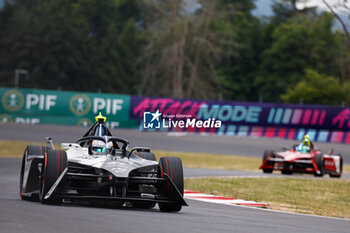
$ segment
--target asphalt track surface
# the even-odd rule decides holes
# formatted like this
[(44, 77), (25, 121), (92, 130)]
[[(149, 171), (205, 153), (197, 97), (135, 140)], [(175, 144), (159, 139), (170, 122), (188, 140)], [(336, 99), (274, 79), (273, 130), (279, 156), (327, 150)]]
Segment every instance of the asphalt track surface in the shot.
[[(175, 134), (151, 132), (141, 132), (137, 130), (119, 129), (115, 129), (110, 131), (112, 134), (129, 140), (131, 146), (146, 146), (154, 149), (193, 152), (197, 152), (221, 154), (241, 155), (261, 158), (264, 150), (271, 150), (280, 151), (282, 147), (287, 147), (301, 142), (274, 138), (258, 138), (231, 136), (205, 135), (195, 134)], [(74, 142), (84, 134), (87, 129), (82, 127), (70, 126), (42, 125), (3, 124), (0, 123), (0, 139), (13, 140), (35, 141), (44, 142), (47, 136), (52, 137), (53, 141), (57, 143), (68, 142)], [(350, 164), (350, 145), (345, 144), (323, 143), (314, 143), (323, 153), (327, 153), (332, 147), (336, 153), (342, 154), (345, 163)]]
[(82, 232), (87, 233), (106, 232), (131, 233), (138, 232), (149, 233), (198, 232), (202, 233), (225, 232), (246, 232), (253, 233), (257, 232), (266, 233), (282, 232), (287, 233), (305, 232), (310, 233), (349, 232), (350, 224), (348, 220), (302, 215), (277, 212), (261, 209), (221, 205), (188, 200), (189, 207), (184, 207), (180, 213), (162, 213), (156, 208), (148, 210), (143, 210), (127, 208), (98, 208), (85, 205), (65, 205), (57, 206), (43, 205), (37, 202), (21, 201), (18, 194), (18, 188), (20, 164), (20, 159), (2, 158), (0, 162), (0, 233), (7, 233), (43, 233)]
[[(189, 207), (184, 207), (180, 213), (162, 213), (156, 208), (149, 210), (137, 210), (128, 208), (116, 209), (91, 207), (87, 205), (71, 205), (53, 206), (43, 205), (39, 203), (19, 200), (18, 190), (20, 163), (20, 159), (1, 158), (0, 163), (0, 232), (8, 233), (15, 232), (94, 232), (145, 232), (159, 233), (168, 232), (199, 232), (203, 233), (216, 232), (267, 232), (271, 233), (278, 232), (308, 232), (312, 233), (329, 232), (349, 232), (350, 226), (350, 221), (348, 220), (311, 216), (277, 212), (260, 209), (221, 205), (188, 200)], [(121, 136), (130, 140), (134, 146), (140, 145), (149, 146), (156, 149), (202, 152), (225, 154), (236, 154), (260, 157), (261, 150), (278, 148), (282, 146), (292, 144), (288, 141), (273, 139), (255, 139), (232, 137), (187, 135), (178, 137), (160, 133), (143, 133), (133, 130), (113, 130), (112, 134)], [(0, 125), (0, 139), (34, 141), (44, 141), (44, 136), (51, 136), (57, 143), (74, 141), (87, 130), (79, 127), (12, 125)], [(185, 169), (185, 176), (189, 177), (204, 176), (249, 176), (253, 173), (196, 169)], [(348, 146), (336, 144), (331, 145), (326, 144), (328, 149), (332, 145), (338, 151), (347, 150)], [(346, 162), (350, 162), (347, 156)]]

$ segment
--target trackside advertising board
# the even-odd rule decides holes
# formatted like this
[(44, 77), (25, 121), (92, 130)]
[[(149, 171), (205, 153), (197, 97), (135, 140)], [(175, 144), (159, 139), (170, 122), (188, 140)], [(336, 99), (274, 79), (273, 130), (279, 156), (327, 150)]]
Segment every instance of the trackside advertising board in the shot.
[(193, 100), (185, 99), (161, 98), (97, 93), (23, 89), (0, 88), (0, 122), (11, 122), (29, 124), (56, 124), (88, 126), (92, 124), (96, 115), (100, 112), (107, 117), (107, 126), (111, 128), (138, 128), (149, 131), (168, 131), (208, 133), (213, 134), (264, 137), (276, 137), (300, 140), (306, 132), (310, 135), (311, 140), (326, 142), (350, 143), (350, 108), (326, 106), (276, 104), (221, 101)]
[(129, 119), (130, 96), (126, 95), (117, 95), (93, 93), (89, 93), (62, 91), (58, 91), (31, 89), (20, 89), (0, 88), (0, 122), (10, 122), (30, 124), (54, 124), (77, 125), (88, 126), (92, 124), (96, 115), (100, 112), (107, 117), (108, 123), (107, 123), (110, 128), (122, 127), (127, 128), (136, 126), (137, 121)]
[(350, 143), (350, 122), (349, 120), (350, 108), (326, 106), (298, 105), (254, 103), (220, 101), (192, 100), (165, 98), (156, 98), (133, 96), (131, 98), (131, 108), (130, 118), (139, 120), (140, 130), (156, 130), (188, 132), (214, 133), (219, 134), (263, 137), (276, 137), (294, 139), (301, 139), (305, 133), (309, 134), (312, 140), (322, 141), (343, 142)]

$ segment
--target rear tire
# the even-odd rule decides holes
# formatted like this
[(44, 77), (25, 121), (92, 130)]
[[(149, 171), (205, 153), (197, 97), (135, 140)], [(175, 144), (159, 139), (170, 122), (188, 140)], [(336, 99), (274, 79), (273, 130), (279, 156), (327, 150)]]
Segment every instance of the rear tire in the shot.
[[(160, 157), (159, 165), (160, 177), (165, 178), (164, 174), (167, 174), (182, 195), (184, 194), (184, 188), (183, 169), (182, 162), (180, 158), (176, 157), (162, 157), (161, 159)], [(162, 212), (177, 212), (181, 210), (182, 206), (182, 204), (163, 203), (158, 203), (159, 207)], [(173, 189), (169, 183), (168, 183), (165, 188), (164, 187), (163, 193), (171, 197), (175, 195), (176, 190)]]
[[(273, 152), (274, 151), (264, 151), (262, 162), (264, 162), (268, 157), (269, 155), (270, 157), (271, 158), (275, 158), (275, 156)], [(273, 169), (263, 169), (263, 173), (272, 173), (273, 171)], [(269, 161), (265, 164), (268, 165), (274, 166), (275, 161), (274, 163), (274, 161)]]
[(331, 174), (330, 172), (329, 176), (333, 178), (340, 178), (342, 174), (343, 166), (343, 160), (342, 155), (339, 154), (340, 160), (340, 165), (339, 163), (340, 169), (339, 174)]
[(142, 158), (147, 160), (156, 161), (156, 157), (154, 153), (150, 152), (136, 152), (137, 155)]
[[(51, 195), (47, 200), (45, 197), (48, 192), (67, 166), (68, 165), (66, 151), (50, 150), (47, 153), (44, 158), (44, 162), (42, 170), (41, 180), (40, 185), (39, 196), (41, 203), (46, 204), (53, 204), (57, 205), (62, 203), (62, 199), (53, 193)], [(55, 190), (55, 191), (59, 190), (62, 185), (63, 179)]]
[(314, 176), (318, 177), (322, 177), (324, 173), (324, 162), (323, 155), (319, 154), (316, 154), (313, 159), (316, 164), (318, 169), (320, 172), (321, 173), (316, 173), (315, 171)]
[[(25, 150), (24, 153), (22, 160), (22, 163), (20, 175), (19, 194), (22, 200), (33, 201), (38, 201), (39, 199), (37, 195), (25, 196), (21, 194), (26, 191), (26, 187), (23, 187), (24, 178), (24, 174), (25, 166), (27, 158), (27, 155), (45, 155), (45, 154), (49, 149), (49, 148), (45, 146), (33, 145), (28, 145)], [(37, 177), (38, 183), (37, 190), (39, 190), (39, 173)]]

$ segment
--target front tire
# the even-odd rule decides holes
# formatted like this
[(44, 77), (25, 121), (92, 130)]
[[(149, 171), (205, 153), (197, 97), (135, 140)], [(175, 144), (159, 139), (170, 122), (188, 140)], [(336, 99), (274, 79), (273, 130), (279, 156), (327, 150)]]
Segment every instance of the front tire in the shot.
[(25, 150), (23, 155), (20, 175), (19, 194), (22, 200), (33, 201), (37, 201), (39, 200), (38, 195), (33, 195), (29, 196), (23, 195), (23, 193), (32, 191), (37, 190), (39, 190), (39, 183), (40, 176), (39, 169), (36, 169), (40, 160), (38, 159), (35, 160), (35, 164), (31, 164), (34, 170), (30, 171), (29, 170), (30, 176), (28, 175), (26, 182), (26, 187), (24, 187), (24, 175), (26, 167), (26, 162), (28, 158), (28, 155), (45, 155), (45, 154), (49, 149), (49, 148), (45, 146), (33, 145), (28, 145)]
[(324, 173), (324, 160), (323, 155), (319, 154), (316, 154), (313, 159), (316, 164), (319, 171), (319, 173), (315, 172), (314, 175), (314, 176), (318, 177), (322, 177)]
[[(176, 157), (162, 157), (159, 162), (160, 177), (165, 178), (165, 174), (167, 174), (181, 194), (182, 196), (184, 193), (184, 188), (183, 169), (182, 162), (180, 158)], [(159, 207), (162, 212), (177, 212), (181, 210), (182, 206), (182, 204), (165, 203), (158, 203)], [(175, 194), (176, 190), (172, 188), (170, 183), (168, 182), (163, 191), (163, 193), (171, 197), (176, 195)]]
[[(262, 157), (262, 162), (264, 162), (270, 155), (270, 158), (275, 158), (275, 156), (273, 152), (274, 151), (264, 151), (263, 158)], [(263, 173), (272, 173), (273, 171), (273, 169), (263, 169)], [(265, 164), (268, 165), (274, 166), (275, 162), (273, 161), (269, 161)]]
[[(49, 150), (47, 154), (45, 155), (40, 184), (39, 196), (41, 203), (46, 204), (55, 204), (57, 205), (62, 203), (62, 199), (53, 193), (51, 195), (49, 198), (45, 199), (45, 197), (51, 188), (62, 173), (67, 167), (68, 163), (67, 160), (67, 156), (65, 151)], [(56, 191), (63, 185), (61, 180), (61, 184), (56, 187)]]

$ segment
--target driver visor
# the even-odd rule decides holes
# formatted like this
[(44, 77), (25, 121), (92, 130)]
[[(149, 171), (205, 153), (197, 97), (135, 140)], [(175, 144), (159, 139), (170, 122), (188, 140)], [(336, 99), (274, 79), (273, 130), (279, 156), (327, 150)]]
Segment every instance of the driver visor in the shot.
[(106, 150), (106, 149), (104, 146), (103, 148), (99, 147), (92, 147), (92, 150), (96, 152), (104, 153)]

